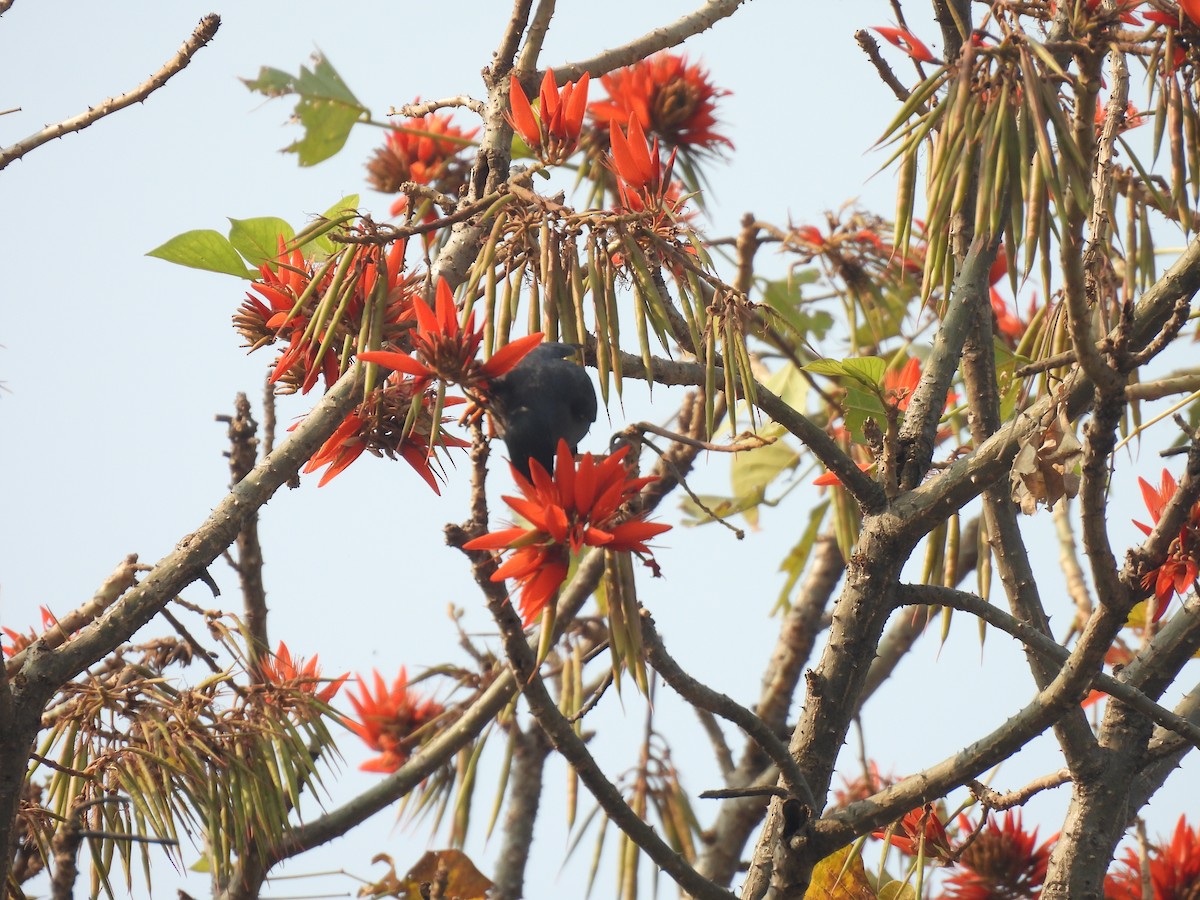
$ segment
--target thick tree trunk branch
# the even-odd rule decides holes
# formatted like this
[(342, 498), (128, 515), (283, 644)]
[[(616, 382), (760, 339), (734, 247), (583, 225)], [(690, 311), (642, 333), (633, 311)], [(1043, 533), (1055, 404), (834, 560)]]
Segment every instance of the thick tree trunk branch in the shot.
[(517, 732), (514, 736), (515, 741), (503, 841), (497, 860), (494, 876), (494, 887), (489, 895), (494, 900), (518, 900), (525, 896), (525, 874), (533, 839), (533, 832), (542, 794), (544, 765), (552, 749), (541, 729), (532, 724), (528, 732)]

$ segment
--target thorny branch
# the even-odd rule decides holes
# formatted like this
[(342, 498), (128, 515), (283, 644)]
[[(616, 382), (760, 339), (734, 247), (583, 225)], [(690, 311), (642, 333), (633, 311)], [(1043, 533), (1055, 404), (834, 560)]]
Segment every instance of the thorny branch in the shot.
[(209, 14), (203, 17), (193, 33), (184, 43), (174, 57), (165, 64), (149, 79), (126, 93), (107, 99), (83, 113), (45, 128), (6, 148), (0, 149), (0, 170), (4, 169), (8, 164), (47, 142), (84, 129), (98, 120), (144, 100), (189, 64), (196, 53), (213, 39), (220, 25), (220, 18), (215, 14)]

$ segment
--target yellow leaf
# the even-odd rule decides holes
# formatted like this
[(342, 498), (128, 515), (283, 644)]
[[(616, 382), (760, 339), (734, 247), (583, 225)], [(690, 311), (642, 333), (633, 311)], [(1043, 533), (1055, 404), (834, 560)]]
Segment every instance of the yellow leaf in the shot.
[(440, 896), (454, 897), (460, 900), (483, 900), (493, 883), (478, 871), (467, 855), (457, 850), (427, 851), (405, 877), (411, 898), (420, 898), (421, 894), (418, 886), (445, 879)]
[(814, 869), (811, 883), (805, 895), (805, 900), (878, 900), (879, 896), (872, 887), (867, 877), (861, 857), (854, 846), (850, 845), (821, 860)]

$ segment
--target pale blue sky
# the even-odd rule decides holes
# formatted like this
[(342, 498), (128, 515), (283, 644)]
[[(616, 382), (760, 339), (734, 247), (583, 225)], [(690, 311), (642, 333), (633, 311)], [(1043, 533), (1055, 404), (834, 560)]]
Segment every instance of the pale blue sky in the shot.
[[(359, 127), (340, 156), (308, 170), (276, 152), (295, 138), (288, 101), (264, 102), (236, 81), (266, 65), (292, 71), (318, 46), (376, 115), (416, 98), (482, 92), (478, 71), (488, 62), (510, 5), (502, 2), (243, 2), (222, 9), (222, 30), (185, 72), (146, 102), (32, 153), (1, 173), (0, 377), (11, 391), (0, 397), (0, 622), (20, 629), (36, 622), (39, 604), (61, 613), (82, 603), (127, 552), (153, 563), (200, 522), (226, 488), (224, 428), (211, 420), (243, 389), (257, 402), (267, 356), (245, 356), (228, 322), (245, 289), (236, 279), (187, 270), (143, 255), (176, 233), (196, 228), (225, 228), (225, 217), (280, 216), (298, 224), (349, 192), (382, 215), (388, 201), (365, 190), (363, 165), (382, 133)], [(271, 635), (305, 656), (319, 651), (326, 672), (419, 669), (460, 656), (446, 605), (465, 606), (467, 628), (486, 633), (491, 626), (460, 555), (444, 547), (441, 525), (465, 518), (466, 487), (455, 478), (437, 499), (407, 467), (365, 458), (320, 491), (312, 480), (273, 499), (262, 518)], [(780, 223), (822, 222), (824, 211), (855, 198), (889, 216), (893, 206), (889, 180), (870, 178), (884, 159), (869, 149), (896, 106), (853, 43), (854, 29), (890, 20), (884, 0), (821, 4), (758, 0), (685, 46), (733, 94), (722, 101), (721, 117), (738, 148), (731, 160), (710, 167), (713, 234), (732, 234), (744, 210)], [(186, 0), (154, 4), (18, 0), (0, 20), (0, 109), (21, 106), (22, 112), (0, 117), (1, 145), (140, 83), (168, 58), (211, 6)], [(763, 515), (763, 530), (738, 543), (725, 530), (673, 531), (660, 540), (664, 580), (642, 580), (642, 595), (676, 657), (738, 700), (753, 702), (775, 622), (768, 616), (782, 581), (775, 569), (807, 516), (800, 496)], [(932, 763), (1003, 720), (1031, 697), (1032, 684), (1010, 639), (992, 635), (982, 661), (974, 623), (963, 621), (941, 654), (931, 639), (866, 712), (879, 717), (869, 749), (887, 771), (906, 772)], [(697, 1), (562, 0), (541, 62), (554, 65), (616, 45), (695, 6)], [(383, 850), (405, 869), (427, 844), (421, 826), (399, 829), (385, 812), (354, 835), (287, 866), (287, 874), (342, 868), (365, 877), (379, 877), (368, 860)], [(591, 848), (559, 875), (565, 830), (559, 806), (563, 769), (553, 764), (528, 887), (531, 899), (570, 895)], [(612, 776), (633, 764), (643, 719), (640, 701), (626, 697), (626, 716), (611, 702), (593, 746)], [(683, 728), (675, 759), (695, 792), (719, 783), (693, 719), (664, 690), (658, 705), (663, 724)], [(1057, 766), (1042, 740), (1025, 758), (1006, 767), (996, 784), (1009, 790)], [(368, 752), (349, 734), (332, 804), (374, 780), (356, 769)], [(651, 406), (635, 384), (626, 400), (631, 416), (665, 418), (672, 410), (670, 391), (657, 390)], [(356, 890), (354, 882), (334, 877), (276, 885), (274, 895)], [(485, 773), (470, 852), (487, 871), (492, 850), (480, 844), (492, 792)], [(1027, 816), (1052, 834), (1065, 792), (1032, 803)], [(723, 491), (728, 463), (715, 457), (696, 478), (699, 490)], [(1151, 822), (1161, 831), (1178, 815), (1188, 791), (1174, 790)], [(279, 404), (282, 424), (306, 411), (308, 400), (293, 398)], [(602, 416), (583, 448), (601, 451), (610, 431)], [(233, 603), (237, 584), (220, 564), (213, 572)], [(1194, 766), (1171, 783), (1195, 790)], [(204, 876), (192, 876), (185, 887), (203, 896)], [(209, 605), (206, 590), (196, 585), (187, 598)], [(622, 409), (612, 408), (612, 430), (622, 427)], [(173, 882), (165, 866), (157, 894)]]

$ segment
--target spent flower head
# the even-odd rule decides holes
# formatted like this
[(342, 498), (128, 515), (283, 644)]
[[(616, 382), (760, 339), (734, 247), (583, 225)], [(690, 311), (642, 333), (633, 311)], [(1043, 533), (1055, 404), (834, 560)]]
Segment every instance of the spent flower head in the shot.
[(333, 679), (322, 679), (317, 654), (306, 662), (303, 658), (293, 657), (285, 642), (280, 641), (276, 653), (264, 655), (258, 664), (258, 670), (264, 683), (291, 691), (309, 695), (324, 703), (330, 702), (340, 689), (348, 677), (348, 672)]
[(470, 166), (460, 152), (472, 142), (479, 129), (464, 130), (453, 123), (451, 113), (433, 112), (421, 117), (408, 118), (388, 131), (385, 143), (367, 163), (368, 180), (372, 187), (384, 193), (397, 193), (407, 181), (433, 187), (443, 193), (457, 194), (463, 185)]

